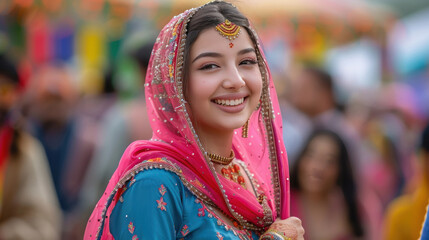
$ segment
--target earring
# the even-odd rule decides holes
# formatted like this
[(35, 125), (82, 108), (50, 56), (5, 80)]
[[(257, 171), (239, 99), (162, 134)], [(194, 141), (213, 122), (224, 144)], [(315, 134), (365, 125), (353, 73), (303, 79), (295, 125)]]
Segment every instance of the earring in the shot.
[(248, 127), (249, 121), (248, 119), (244, 125), (243, 124), (242, 131), (242, 138), (247, 138), (248, 136)]

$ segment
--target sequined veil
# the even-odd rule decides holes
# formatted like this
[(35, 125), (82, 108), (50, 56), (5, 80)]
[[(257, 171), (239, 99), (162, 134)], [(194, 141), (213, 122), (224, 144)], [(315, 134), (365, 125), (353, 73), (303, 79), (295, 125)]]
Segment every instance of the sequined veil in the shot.
[(183, 183), (190, 191), (207, 205), (217, 209), (246, 229), (262, 231), (278, 217), (285, 218), (289, 216), (289, 176), (286, 153), (282, 138), (282, 122), (277, 97), (268, 67), (256, 34), (252, 34), (257, 43), (256, 49), (260, 70), (264, 81), (260, 107), (254, 111), (249, 120), (248, 137), (242, 138), (240, 129), (235, 130), (233, 141), (233, 149), (237, 158), (241, 160), (247, 171), (252, 174), (259, 199), (238, 184), (228, 180), (215, 172), (213, 164), (208, 158), (189, 117), (183, 92), (184, 49), (186, 38), (186, 27), (191, 18), (199, 8), (194, 8), (172, 18), (160, 33), (155, 43), (146, 78), (145, 92), (148, 113), (154, 137), (148, 141), (137, 141), (131, 144), (124, 153), (117, 169), (110, 180), (105, 192), (97, 204), (87, 224), (84, 239), (106, 239), (113, 239), (109, 231), (109, 216), (117, 201), (118, 190), (137, 173), (149, 169), (158, 168), (173, 172), (178, 175)]

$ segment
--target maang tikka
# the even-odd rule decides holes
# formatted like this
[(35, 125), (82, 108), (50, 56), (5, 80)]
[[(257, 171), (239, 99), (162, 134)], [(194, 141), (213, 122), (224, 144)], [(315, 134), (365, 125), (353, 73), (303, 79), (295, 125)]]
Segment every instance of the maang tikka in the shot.
[(226, 20), (222, 23), (221, 23), (216, 26), (216, 30), (223, 36), (229, 40), (230, 40), (230, 44), (229, 45), (231, 49), (234, 45), (232, 42), (235, 38), (237, 38), (240, 32), (240, 29), (241, 27), (231, 22), (227, 19), (224, 19)]

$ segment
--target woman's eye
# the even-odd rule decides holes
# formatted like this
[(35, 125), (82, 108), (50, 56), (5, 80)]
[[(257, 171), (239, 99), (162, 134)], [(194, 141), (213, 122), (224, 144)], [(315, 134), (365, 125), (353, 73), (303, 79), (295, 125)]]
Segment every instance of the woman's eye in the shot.
[(242, 65), (253, 65), (258, 63), (256, 60), (248, 59), (244, 60), (239, 64)]
[(314, 151), (310, 150), (309, 150), (303, 155), (308, 158), (312, 158), (316, 157), (316, 153)]
[(217, 68), (219, 67), (215, 64), (207, 64), (203, 66), (198, 70), (208, 70)]

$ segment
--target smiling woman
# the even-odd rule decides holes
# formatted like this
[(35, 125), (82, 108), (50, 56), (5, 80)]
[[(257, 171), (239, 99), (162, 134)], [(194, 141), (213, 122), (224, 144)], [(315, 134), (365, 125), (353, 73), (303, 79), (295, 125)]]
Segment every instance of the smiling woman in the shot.
[(154, 135), (150, 141), (138, 141), (131, 144), (125, 152), (117, 169), (88, 222), (85, 239), (234, 239), (294, 239), (301, 240), (304, 232), (299, 219), (289, 217), (289, 184), (287, 160), (281, 133), (281, 117), (272, 80), (256, 35), (250, 27), (247, 19), (231, 4), (220, 1), (214, 1), (195, 9), (190, 9), (172, 19), (161, 31), (153, 50), (146, 78), (146, 101)]
[(191, 63), (189, 67), (189, 94), (187, 98), (192, 116), (192, 121), (200, 139), (208, 152), (214, 152), (221, 155), (228, 156), (231, 149), (232, 135), (235, 129), (239, 128), (244, 125), (258, 105), (262, 89), (262, 77), (257, 62), (257, 58), (253, 43), (246, 30), (234, 40), (234, 46), (230, 48), (228, 39), (219, 34), (216, 29), (211, 28), (203, 31), (193, 45), (190, 52)]

